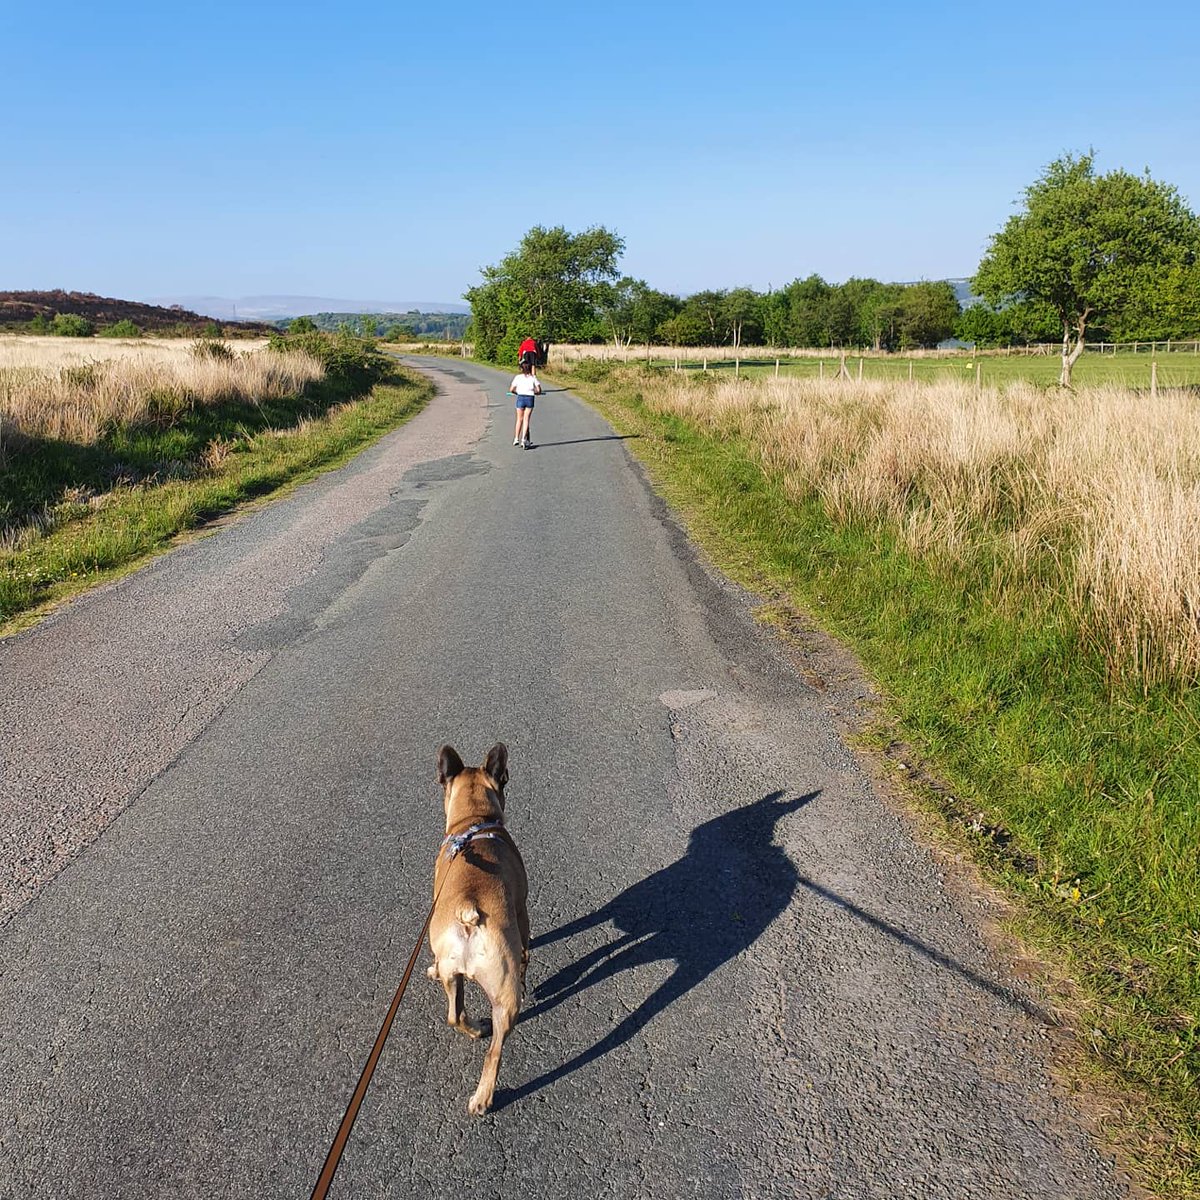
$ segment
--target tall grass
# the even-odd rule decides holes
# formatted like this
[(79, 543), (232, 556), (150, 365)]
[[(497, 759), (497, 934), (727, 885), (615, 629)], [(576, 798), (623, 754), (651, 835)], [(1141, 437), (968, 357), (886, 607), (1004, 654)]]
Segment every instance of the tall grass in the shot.
[(110, 430), (153, 422), (168, 422), (187, 408), (239, 401), (249, 403), (296, 395), (325, 375), (323, 364), (302, 353), (268, 353), (259, 349), (231, 351), (228, 357), (196, 354), (196, 344), (115, 343), (81, 353), (31, 339), (0, 339), (0, 454), (19, 452), (22, 446), (36, 439), (49, 439), (91, 446)]
[(708, 429), (749, 439), (766, 471), (777, 473), (795, 500), (816, 497), (836, 523), (884, 526), (913, 554), (944, 573), (986, 567), (999, 593), (1037, 605), (1040, 593), (1066, 599), (1084, 637), (1100, 650), (1110, 673), (1152, 685), (1188, 686), (1200, 678), (1200, 400), (1188, 390), (1162, 391), (1153, 403), (1144, 395), (1112, 387), (1070, 393), (1041, 391), (1027, 384), (976, 390), (962, 383), (917, 384), (779, 379), (712, 381), (669, 371), (638, 382), (647, 405)]

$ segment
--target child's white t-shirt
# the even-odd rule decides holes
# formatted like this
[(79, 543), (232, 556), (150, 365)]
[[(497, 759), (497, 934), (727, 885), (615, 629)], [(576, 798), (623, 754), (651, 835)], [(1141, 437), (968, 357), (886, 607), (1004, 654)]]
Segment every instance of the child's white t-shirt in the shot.
[(540, 393), (540, 385), (535, 376), (522, 374), (515, 375), (509, 390), (516, 395), (525, 396), (534, 396)]

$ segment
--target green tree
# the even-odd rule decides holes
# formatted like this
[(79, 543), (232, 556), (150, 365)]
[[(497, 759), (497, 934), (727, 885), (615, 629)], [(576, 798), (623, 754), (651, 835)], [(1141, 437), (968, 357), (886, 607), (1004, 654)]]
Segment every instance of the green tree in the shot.
[(788, 318), (789, 310), (787, 289), (771, 290), (761, 298), (760, 310), (763, 333), (766, 343), (771, 346), (781, 346), (789, 344), (788, 335)]
[(315, 332), (318, 327), (312, 318), (308, 316), (299, 316), (290, 321), (287, 327), (287, 331), (289, 335)]
[(597, 331), (599, 307), (607, 295), (606, 288), (618, 278), (617, 262), (624, 247), (621, 237), (600, 226), (573, 235), (561, 226), (548, 229), (537, 225), (527, 233), (518, 247), (497, 265), (483, 268), (483, 283), (464, 294), (472, 307), (472, 325), (477, 354), (485, 358), (514, 357), (518, 343), (527, 336), (551, 342), (589, 339)]
[(995, 307), (1017, 299), (1047, 304), (1059, 319), (1062, 336), (1061, 386), (1070, 387), (1072, 368), (1083, 350), (1089, 329), (1097, 325), (1118, 328), (1166, 285), (1173, 271), (1187, 271), (1200, 256), (1200, 224), (1173, 186), (1119, 170), (1097, 176), (1092, 153), (1079, 156), (1067, 155), (1049, 165), (1041, 177), (1026, 190), (1024, 210), (1010, 218), (1001, 231), (993, 236), (973, 282), (973, 290)]
[(690, 323), (687, 328), (703, 328), (702, 340), (685, 342), (679, 344), (699, 344), (715, 346), (725, 343), (728, 337), (728, 322), (726, 310), (726, 295), (725, 291), (709, 289), (692, 294), (684, 300), (682, 312), (690, 318)]
[(963, 309), (955, 326), (954, 336), (979, 349), (1011, 345), (1011, 331), (1004, 311), (981, 302), (972, 304)]
[(827, 309), (833, 289), (821, 276), (814, 274), (803, 280), (796, 280), (785, 289), (788, 299), (787, 344), (804, 347), (817, 347), (829, 344)]
[(652, 288), (643, 281), (625, 277), (602, 291), (600, 305), (607, 332), (615, 344), (627, 346), (633, 342), (648, 344), (653, 341), (661, 325), (679, 311), (680, 303), (676, 298)]
[(671, 346), (697, 346), (711, 344), (708, 340), (711, 335), (709, 324), (699, 312), (684, 308), (666, 321), (662, 322), (658, 329), (658, 335)]
[(723, 317), (731, 345), (736, 348), (746, 344), (753, 344), (761, 341), (763, 332), (762, 317), (762, 297), (749, 287), (732, 289), (724, 296)]
[(899, 339), (897, 348), (934, 347), (940, 342), (952, 336), (960, 314), (960, 305), (951, 284), (946, 281), (917, 283), (898, 289), (898, 321)]

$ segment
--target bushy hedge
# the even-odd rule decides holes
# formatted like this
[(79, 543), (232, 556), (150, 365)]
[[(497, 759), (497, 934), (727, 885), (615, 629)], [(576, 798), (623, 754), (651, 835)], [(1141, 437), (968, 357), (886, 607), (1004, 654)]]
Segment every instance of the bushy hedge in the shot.
[(314, 329), (294, 334), (282, 333), (272, 334), (269, 341), (270, 348), (280, 352), (301, 351), (323, 363), (326, 368), (328, 385), (349, 396), (366, 393), (387, 374), (390, 367), (389, 360), (376, 349), (373, 343), (347, 332), (329, 333)]

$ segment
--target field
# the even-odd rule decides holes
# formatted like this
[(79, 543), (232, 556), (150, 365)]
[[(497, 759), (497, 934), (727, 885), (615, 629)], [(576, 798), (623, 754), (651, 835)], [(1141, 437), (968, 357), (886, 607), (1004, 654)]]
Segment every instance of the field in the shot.
[(621, 366), (592, 359), (560, 377), (608, 414), (671, 500), (721, 567), (770, 598), (770, 611), (786, 628), (814, 620), (854, 647), (887, 699), (872, 738), (906, 763), (909, 784), (1023, 901), (1017, 927), (1078, 981), (1065, 1005), (1090, 1052), (1135, 1093), (1130, 1120), (1161, 1124), (1170, 1133), (1148, 1137), (1134, 1153), (1167, 1154), (1153, 1171), (1179, 1196), (1200, 1184), (1200, 1134), (1194, 1102), (1200, 1075), (1200, 626), (1200, 400), (1194, 390), (1160, 388), (1157, 399), (1109, 384), (1069, 393), (1019, 382), (1001, 388), (953, 378), (932, 382), (732, 378), (730, 374)]
[[(836, 378), (843, 360), (840, 351), (831, 351), (745, 347), (736, 353), (727, 347), (714, 348), (628, 347), (589, 345), (552, 346), (550, 367), (571, 365), (585, 359), (646, 364), (684, 371), (776, 377), (776, 359), (780, 377), (815, 380)], [(846, 352), (845, 367), (852, 380), (864, 380), (932, 382), (946, 380), (975, 382), (977, 370), (982, 387), (1024, 380), (1040, 386), (1057, 385), (1061, 364), (1058, 353), (950, 350), (889, 354)], [(1134, 390), (1150, 388), (1152, 363), (1156, 361), (1158, 387), (1200, 386), (1200, 356), (1191, 343), (1167, 353), (1163, 342), (1155, 354), (1142, 342), (1140, 352), (1085, 352), (1073, 370), (1073, 382), (1080, 387), (1110, 384)]]
[(238, 505), (340, 461), (419, 410), (432, 392), (427, 384), (399, 370), (363, 342), (316, 333), (273, 350), (261, 342), (123, 341), (84, 342), (56, 338), (0, 337), (0, 633), (16, 617), (33, 612), (141, 559), (180, 533)]

